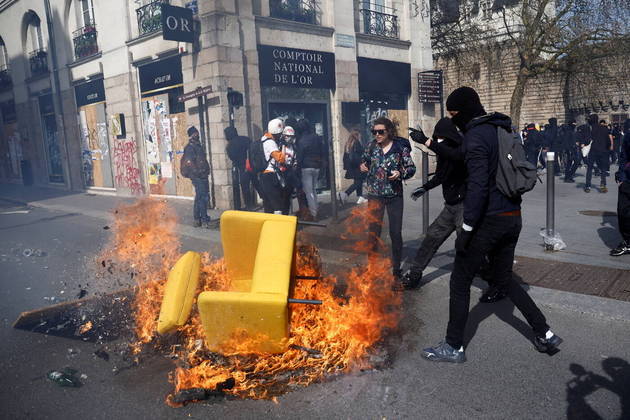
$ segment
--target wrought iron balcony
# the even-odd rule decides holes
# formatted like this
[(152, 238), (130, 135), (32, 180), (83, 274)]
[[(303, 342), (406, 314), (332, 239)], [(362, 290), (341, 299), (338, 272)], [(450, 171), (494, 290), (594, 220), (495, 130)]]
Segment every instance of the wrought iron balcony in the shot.
[(31, 74), (33, 76), (43, 74), (48, 72), (47, 50), (42, 49), (37, 50), (33, 51), (29, 54), (29, 59)]
[(136, 9), (139, 33), (140, 36), (162, 30), (161, 5), (163, 3), (169, 3), (169, 0), (157, 0)]
[(75, 58), (77, 60), (96, 54), (99, 52), (97, 41), (97, 31), (95, 25), (87, 25), (73, 32), (73, 38)]
[(363, 19), (363, 33), (368, 34), (397, 39), (399, 38), (399, 32), (398, 17), (395, 9), (386, 7), (381, 5), (363, 2), (360, 11)]
[(0, 91), (5, 91), (11, 89), (13, 85), (12, 84), (12, 80), (9, 68), (5, 64), (5, 66), (0, 67)]
[(320, 12), (317, 0), (270, 0), (270, 13), (271, 17), (316, 25), (320, 24)]

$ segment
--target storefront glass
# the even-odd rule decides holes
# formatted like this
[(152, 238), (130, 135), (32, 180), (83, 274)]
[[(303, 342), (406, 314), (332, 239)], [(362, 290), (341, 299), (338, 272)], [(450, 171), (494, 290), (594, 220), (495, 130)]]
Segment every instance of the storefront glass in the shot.
[(62, 160), (59, 144), (57, 128), (52, 95), (48, 94), (39, 97), (39, 104), (45, 153), (46, 154), (49, 182), (54, 183), (64, 183), (64, 178)]

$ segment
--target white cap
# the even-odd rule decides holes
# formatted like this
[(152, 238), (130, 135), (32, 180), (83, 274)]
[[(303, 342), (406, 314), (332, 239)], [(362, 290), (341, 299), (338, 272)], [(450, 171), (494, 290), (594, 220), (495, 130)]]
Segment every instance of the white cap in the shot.
[(284, 124), (282, 120), (277, 118), (270, 121), (269, 121), (267, 130), (270, 134), (274, 135), (275, 134), (280, 134), (282, 133), (284, 128)]
[(292, 126), (286, 126), (283, 131), (282, 134), (286, 136), (295, 136), (295, 132)]

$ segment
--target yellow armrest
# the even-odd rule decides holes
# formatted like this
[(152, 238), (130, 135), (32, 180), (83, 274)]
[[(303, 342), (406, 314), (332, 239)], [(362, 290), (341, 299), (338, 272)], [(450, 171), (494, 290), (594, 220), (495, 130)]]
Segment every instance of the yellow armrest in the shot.
[(188, 251), (177, 262), (171, 270), (165, 288), (158, 323), (157, 329), (160, 334), (169, 332), (184, 324), (189, 317), (200, 273), (200, 256), (197, 252)]

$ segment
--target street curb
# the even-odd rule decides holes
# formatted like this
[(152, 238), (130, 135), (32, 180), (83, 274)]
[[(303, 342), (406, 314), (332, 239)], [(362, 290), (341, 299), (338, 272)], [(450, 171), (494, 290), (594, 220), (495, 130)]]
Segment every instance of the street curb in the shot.
[[(556, 309), (566, 310), (607, 320), (613, 321), (630, 322), (630, 302), (621, 301), (613, 299), (564, 291), (529, 285), (527, 291), (536, 304)], [(421, 288), (432, 284), (438, 287), (449, 288), (449, 283), (448, 279), (450, 272), (445, 273), (434, 279), (422, 285)], [(472, 298), (473, 293), (471, 293), (471, 302)]]

